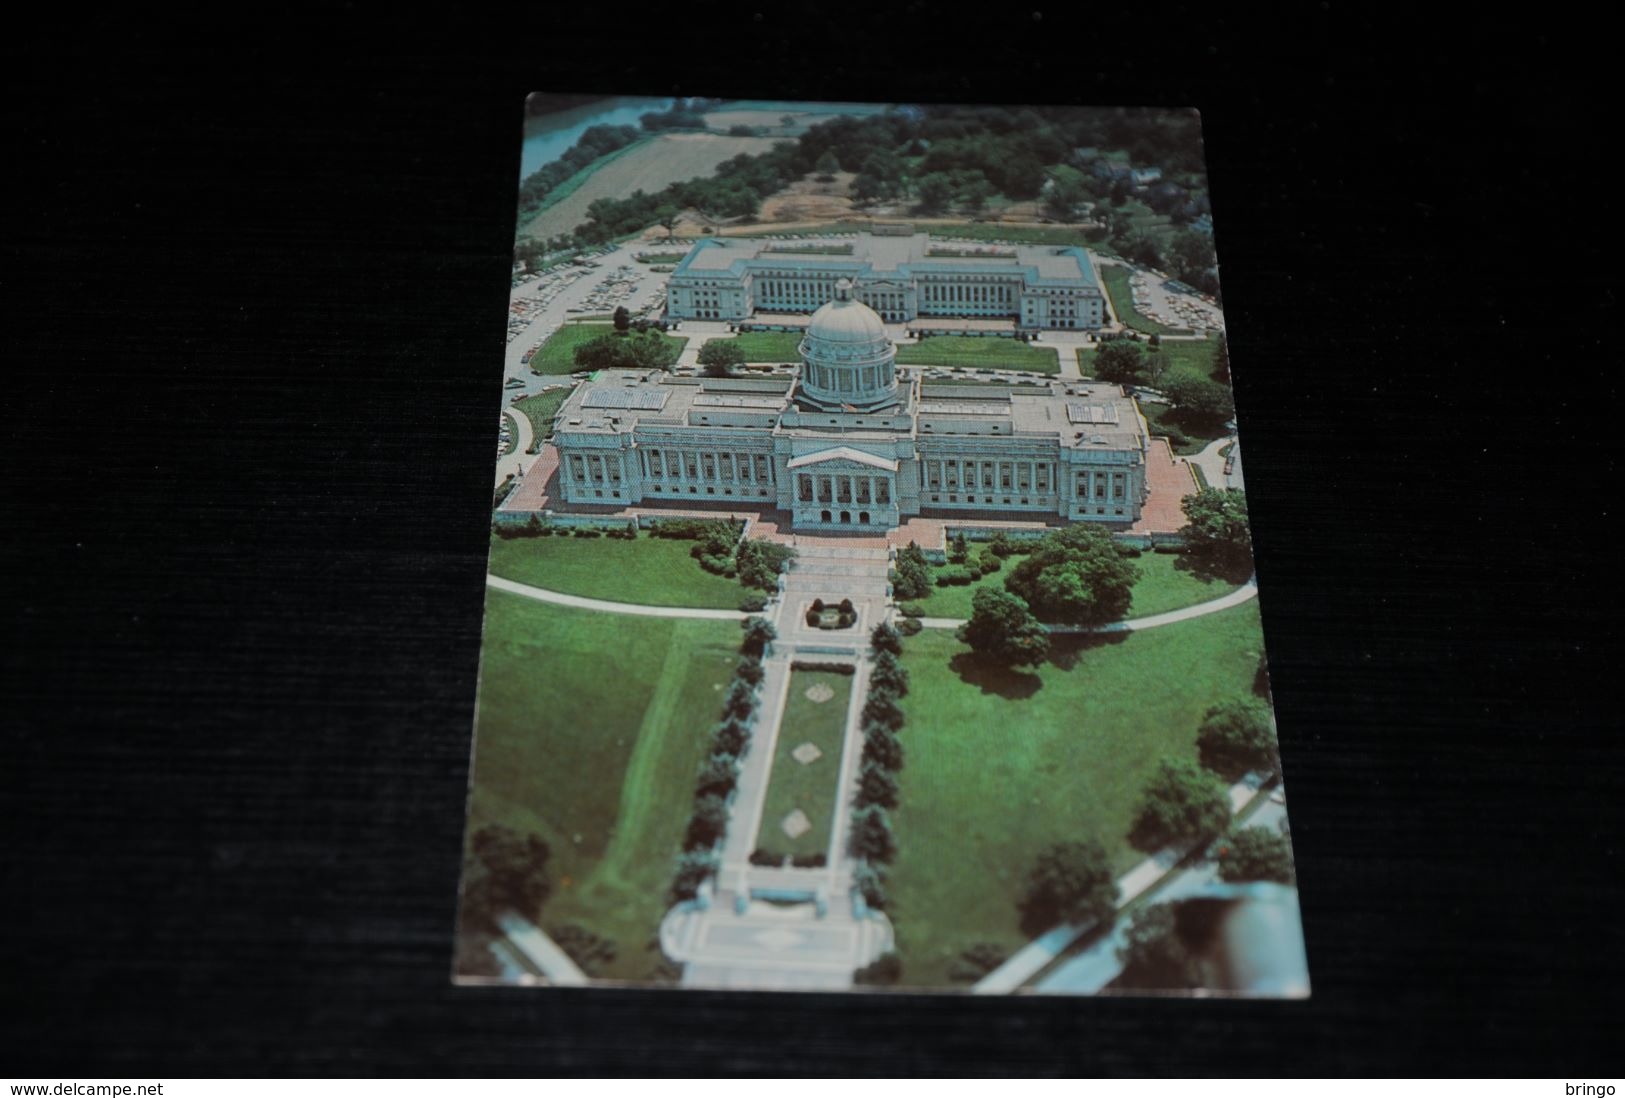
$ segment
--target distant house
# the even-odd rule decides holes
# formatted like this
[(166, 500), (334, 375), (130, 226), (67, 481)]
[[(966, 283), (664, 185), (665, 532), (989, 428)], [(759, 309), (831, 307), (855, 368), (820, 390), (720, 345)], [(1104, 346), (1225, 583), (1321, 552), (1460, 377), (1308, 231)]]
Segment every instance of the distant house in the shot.
[(1160, 180), (1162, 176), (1162, 170), (1157, 167), (1148, 167), (1144, 168), (1132, 169), (1131, 176), (1132, 181), (1135, 186), (1145, 186)]

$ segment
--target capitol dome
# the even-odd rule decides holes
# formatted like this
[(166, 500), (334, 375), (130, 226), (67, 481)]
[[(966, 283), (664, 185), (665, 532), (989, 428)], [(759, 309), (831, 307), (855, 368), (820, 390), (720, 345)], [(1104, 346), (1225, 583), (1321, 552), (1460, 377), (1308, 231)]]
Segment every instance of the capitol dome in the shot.
[(853, 297), (851, 283), (844, 278), (836, 284), (835, 298), (818, 309), (812, 316), (799, 349), (803, 359), (801, 395), (817, 406), (832, 408), (847, 405), (867, 410), (892, 403), (896, 400), (895, 348), (886, 334), (883, 321), (875, 311)]

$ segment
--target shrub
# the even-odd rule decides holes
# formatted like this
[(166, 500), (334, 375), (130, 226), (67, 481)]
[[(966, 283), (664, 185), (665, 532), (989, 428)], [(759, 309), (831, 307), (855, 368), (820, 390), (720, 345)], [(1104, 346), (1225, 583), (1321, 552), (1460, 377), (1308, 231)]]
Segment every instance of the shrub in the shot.
[(895, 985), (901, 978), (903, 969), (901, 960), (895, 952), (887, 952), (869, 965), (857, 970), (854, 976), (854, 982), (861, 985), (882, 986)]
[(838, 607), (842, 615), (852, 615), (855, 611), (854, 604), (850, 598), (843, 598)]
[(916, 618), (926, 616), (926, 608), (921, 604), (917, 602), (908, 602), (900, 605), (899, 610), (903, 616)]
[(1214, 705), (1207, 710), (1200, 727), (1197, 741), (1203, 765), (1228, 778), (1238, 777), (1249, 770), (1272, 771), (1279, 768), (1278, 750), (1269, 708), (1258, 701), (1235, 700)]
[(1244, 828), (1222, 842), (1217, 851), (1220, 879), (1227, 882), (1273, 881), (1285, 884), (1295, 883), (1295, 871), (1289, 840), (1283, 835), (1262, 827)]
[(896, 655), (902, 655), (901, 641), (897, 630), (883, 622), (875, 627), (871, 635), (871, 645), (877, 651), (889, 651)]
[(828, 661), (808, 661), (798, 660), (791, 663), (791, 670), (831, 672), (846, 675), (851, 675), (855, 673), (855, 666), (851, 663)]
[(827, 856), (823, 851), (795, 855), (790, 858), (790, 865), (799, 868), (821, 868), (827, 864)]
[(745, 655), (736, 668), (735, 677), (754, 686), (759, 685), (764, 679), (764, 669), (759, 657)]
[(989, 549), (984, 549), (977, 556), (977, 564), (981, 574), (986, 575), (998, 572), (1002, 566), (1002, 558)]
[(896, 771), (902, 768), (904, 757), (903, 747), (895, 732), (883, 725), (873, 724), (864, 726), (864, 745), (862, 758), (866, 761), (891, 771)]
[(908, 673), (891, 652), (882, 652), (877, 655), (870, 679), (871, 689), (882, 688), (889, 690), (900, 698), (907, 696), (909, 685)]
[(994, 533), (989, 546), (990, 550), (1000, 558), (1006, 558), (1018, 552), (1017, 543), (1003, 530)]
[(756, 613), (765, 609), (768, 600), (763, 596), (759, 595), (748, 595), (739, 602), (739, 610), (748, 613)]
[(709, 756), (701, 764), (695, 790), (699, 796), (714, 795), (725, 798), (735, 787), (739, 770), (738, 760), (732, 753), (716, 753)]
[(806, 623), (809, 627), (816, 628), (820, 627), (822, 623), (822, 615), (818, 610), (809, 608), (805, 616)]
[(860, 862), (854, 869), (853, 878), (853, 889), (862, 896), (869, 907), (877, 909), (884, 909), (889, 901), (885, 891), (885, 875), (883, 867)]
[(905, 721), (905, 717), (898, 702), (898, 696), (896, 692), (884, 686), (875, 686), (870, 691), (862, 710), (862, 718), (865, 722), (881, 725), (893, 731), (901, 729)]
[(734, 679), (725, 700), (724, 714), (746, 719), (753, 711), (755, 706), (754, 689), (749, 683)]
[(586, 526), (579, 526), (574, 529), (573, 536), (579, 538), (597, 538), (601, 536), (601, 532), (597, 528)]
[(766, 867), (781, 867), (786, 859), (784, 854), (764, 848), (758, 848), (751, 853), (748, 859), (751, 864)]
[(854, 806), (861, 808), (872, 804), (887, 808), (896, 808), (898, 801), (898, 782), (895, 773), (872, 758), (863, 761), (859, 776), (859, 789), (854, 801)]
[(750, 729), (736, 717), (730, 716), (715, 727), (712, 734), (713, 749), (719, 754), (740, 755), (750, 741)]
[(728, 811), (727, 803), (720, 795), (706, 794), (697, 798), (685, 838), (685, 849), (690, 850), (709, 848), (722, 838), (726, 830)]
[(709, 573), (721, 576), (730, 577), (735, 574), (734, 561), (732, 555), (724, 555), (700, 553), (695, 555), (702, 569)]
[(895, 857), (896, 846), (887, 811), (875, 804), (853, 811), (850, 847), (853, 855), (873, 862), (889, 862)]
[(810, 607), (810, 611), (815, 614), (822, 613), (826, 608), (825, 604), (821, 598), (815, 598)]
[(918, 617), (905, 617), (898, 621), (896, 628), (897, 632), (903, 636), (912, 636), (918, 634), (924, 626)]
[(968, 585), (975, 581), (976, 575), (966, 568), (959, 566), (947, 566), (937, 570), (935, 578), (936, 585), (940, 587)]
[(701, 885), (716, 872), (719, 862), (715, 854), (707, 850), (688, 850), (678, 857), (671, 893), (674, 900), (686, 900), (693, 899)]

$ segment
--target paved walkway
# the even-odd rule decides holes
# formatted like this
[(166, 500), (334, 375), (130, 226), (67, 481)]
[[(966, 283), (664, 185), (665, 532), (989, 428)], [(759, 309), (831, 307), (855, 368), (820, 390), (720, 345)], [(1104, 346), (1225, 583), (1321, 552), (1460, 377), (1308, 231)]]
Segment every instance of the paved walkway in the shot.
[[(851, 986), (854, 972), (892, 947), (891, 922), (882, 913), (857, 914), (851, 888), (854, 863), (848, 853), (847, 828), (861, 754), (861, 708), (868, 691), (869, 630), (888, 613), (886, 548), (840, 543), (804, 544), (797, 538), (798, 554), (782, 577), (778, 594), (766, 612), (778, 633), (765, 662), (756, 727), (742, 763), (716, 879), (704, 898), (675, 906), (662, 921), (660, 933), (664, 953), (685, 965), (682, 986), (766, 990), (840, 990)], [(848, 661), (855, 666), (840, 758), (831, 759), (834, 803), (823, 868), (767, 867), (751, 865), (749, 855), (760, 846), (774, 846), (773, 833), (780, 821), (763, 818), (795, 660), (799, 659)], [(850, 597), (859, 620), (847, 630), (829, 631), (805, 625), (806, 609), (816, 597), (832, 603)], [(760, 897), (766, 892), (805, 897), (805, 901), (776, 906)]]
[(535, 462), (539, 455), (527, 453), (534, 439), (534, 430), (529, 416), (519, 410), (510, 407), (503, 409), (503, 414), (513, 422), (516, 442), (512, 452), (498, 458), (495, 471), (494, 488), (500, 486), (505, 477), (511, 475), (519, 476), (526, 466)]
[(623, 603), (566, 594), (536, 587), (488, 574), (486, 583), (488, 587), (544, 602), (562, 606), (608, 613), (661, 618), (695, 618), (717, 620), (741, 620), (751, 615), (739, 611), (680, 607), (670, 607)]
[[(1074, 942), (1097, 927), (1095, 923), (1060, 925), (1042, 934), (972, 987), (974, 994), (1006, 994), (1016, 990), (1059, 957)], [(1176, 872), (1178, 867), (1201, 843), (1165, 849), (1144, 860), (1118, 879), (1120, 910)], [(1249, 774), (1229, 789), (1232, 812), (1238, 811), (1258, 794), (1264, 780), (1260, 775)]]
[[(1244, 584), (1232, 592), (1209, 601), (1163, 613), (1134, 619), (1128, 619), (1096, 626), (1059, 625), (1050, 627), (1050, 632), (1061, 634), (1137, 632), (1155, 628), (1219, 612), (1244, 603), (1257, 597), (1257, 577), (1252, 577)], [(956, 629), (965, 623), (965, 619), (921, 618), (921, 623), (925, 628)]]
[[(1239, 445), (1235, 436), (1229, 436), (1214, 441), (1197, 454), (1185, 459), (1190, 463), (1201, 467), (1208, 484), (1213, 487), (1244, 488), (1240, 468)], [(1227, 446), (1231, 446), (1230, 456), (1234, 458), (1230, 474), (1225, 472), (1227, 457), (1219, 452)]]
[(498, 917), (498, 923), (508, 942), (542, 973), (550, 984), (557, 986), (581, 986), (589, 983), (589, 979), (564, 950), (540, 929), (530, 922), (511, 912), (507, 912)]

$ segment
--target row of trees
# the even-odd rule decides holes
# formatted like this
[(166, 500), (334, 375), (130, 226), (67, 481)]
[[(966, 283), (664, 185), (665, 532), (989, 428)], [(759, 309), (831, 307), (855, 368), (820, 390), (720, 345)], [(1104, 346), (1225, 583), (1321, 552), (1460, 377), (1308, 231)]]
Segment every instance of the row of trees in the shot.
[(776, 634), (770, 622), (758, 616), (743, 620), (744, 636), (740, 649), (741, 658), (724, 700), (720, 721), (711, 731), (711, 752), (701, 765), (696, 779), (694, 805), (674, 874), (671, 895), (675, 902), (694, 898), (702, 884), (716, 874), (719, 864), (717, 848), (726, 833), (730, 802), (736, 787), (741, 758), (748, 748), (757, 704), (756, 692), (764, 677), (763, 659)]
[(884, 866), (895, 858), (896, 847), (888, 812), (898, 804), (898, 774), (904, 763), (904, 748), (898, 735), (906, 722), (900, 703), (909, 691), (908, 676), (898, 661), (902, 651), (901, 636), (890, 624), (882, 623), (870, 634), (874, 658), (867, 695), (861, 715), (864, 746), (860, 764), (859, 789), (853, 803), (849, 849), (858, 862), (854, 875), (854, 887), (869, 906), (879, 909), (887, 906)]
[(653, 369), (670, 370), (681, 353), (681, 345), (667, 340), (659, 331), (648, 330), (647, 325), (643, 331), (614, 332), (596, 337), (577, 346), (573, 352), (573, 362), (580, 370), (627, 369)]

